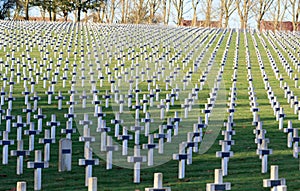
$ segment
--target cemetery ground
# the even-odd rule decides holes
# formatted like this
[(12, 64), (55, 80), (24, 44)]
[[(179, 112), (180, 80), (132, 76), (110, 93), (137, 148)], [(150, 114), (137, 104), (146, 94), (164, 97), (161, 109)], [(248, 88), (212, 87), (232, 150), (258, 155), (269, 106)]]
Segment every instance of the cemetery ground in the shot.
[[(164, 76), (171, 75), (178, 64), (183, 77), (191, 69), (201, 51), (205, 52), (200, 60), (198, 70), (193, 70), (189, 83), (194, 88), (196, 83), (201, 86), (199, 81), (211, 59), (212, 67), (207, 76), (212, 76), (212, 83), (222, 67), (221, 78), (226, 91), (226, 104), (231, 103), (230, 94), (234, 83), (236, 88), (234, 113), (233, 118), (235, 135), (231, 136), (235, 143), (230, 149), (233, 153), (228, 162), (228, 173), (222, 180), (231, 183), (231, 190), (270, 190), (263, 187), (263, 180), (270, 178), (270, 165), (279, 165), (279, 177), (285, 178), (288, 190), (300, 190), (299, 167), (299, 159), (293, 157), (293, 148), (287, 148), (287, 134), (280, 130), (274, 111), (266, 86), (271, 87), (277, 101), (284, 110), (283, 128), (288, 128), (288, 120), (292, 121), (293, 128), (299, 128), (298, 109), (296, 113), (287, 98), (283, 86), (287, 87), (296, 96), (300, 94), (300, 90), (293, 77), (299, 73), (299, 66), (289, 59), (292, 54), (299, 63), (300, 57), (299, 34), (233, 30), (185, 28), (172, 28), (157, 26), (112, 25), (49, 23), (19, 22), (8, 22), (0, 21), (0, 59), (1, 87), (6, 93), (5, 97), (9, 98), (10, 86), (9, 82), (14, 81), (13, 88), (12, 114), (16, 117), (11, 123), (17, 122), (17, 115), (21, 115), (24, 123), (28, 114), (21, 109), (26, 109), (23, 78), (31, 76), (26, 86), (30, 92), (30, 81), (35, 81), (34, 90), (41, 98), (38, 102), (38, 108), (42, 108), (42, 113), (47, 116), (42, 122), (42, 132), (35, 136), (34, 150), (42, 151), (44, 158), (44, 144), (39, 143), (39, 138), (45, 138), (44, 129), (50, 129), (46, 122), (51, 122), (51, 115), (55, 114), (60, 126), (56, 127), (55, 143), (51, 144), (49, 167), (42, 170), (42, 190), (87, 190), (85, 183), (85, 167), (79, 166), (77, 162), (85, 156), (84, 146), (86, 142), (78, 142), (84, 131), (78, 121), (83, 119), (84, 109), (80, 110), (77, 117), (82, 119), (73, 119), (73, 127), (78, 130), (71, 135), (72, 143), (72, 170), (67, 172), (58, 172), (59, 154), (59, 140), (67, 136), (60, 131), (66, 128), (68, 119), (64, 116), (69, 112), (71, 85), (81, 91), (81, 78), (74, 83), (74, 75), (78, 79), (82, 74), (82, 61), (84, 61), (85, 72), (89, 72), (88, 63), (95, 63), (93, 45), (98, 46), (100, 64), (104, 78), (102, 88), (96, 69), (94, 72), (99, 98), (102, 102), (102, 112), (107, 115), (102, 118), (111, 129), (108, 133), (119, 145), (118, 152), (122, 152), (122, 142), (114, 136), (114, 125), (110, 121), (116, 118), (112, 106), (119, 108), (119, 103), (114, 102), (114, 94), (111, 90), (111, 83), (108, 79), (114, 75), (117, 84), (118, 79), (114, 70), (118, 65), (119, 71), (136, 65), (131, 63), (146, 62), (147, 55), (150, 64), (158, 63), (157, 70), (172, 63), (171, 71)], [(153, 174), (159, 172), (163, 173), (163, 185), (174, 190), (206, 190), (206, 184), (214, 182), (214, 169), (221, 169), (221, 158), (216, 158), (216, 152), (221, 151), (219, 143), (224, 137), (219, 129), (218, 136), (205, 154), (193, 153), (192, 164), (186, 165), (184, 178), (178, 179), (178, 161), (171, 158), (162, 164), (147, 168), (147, 162), (142, 163), (140, 175), (140, 183), (133, 183), (133, 168), (127, 168), (113, 164), (112, 169), (106, 170), (106, 160), (94, 153), (92, 158), (99, 158), (99, 166), (93, 166), (92, 176), (98, 178), (98, 190), (142, 190), (153, 187)], [(0, 190), (14, 190), (18, 181), (27, 181), (27, 190), (34, 190), (34, 169), (27, 168), (27, 162), (34, 161), (34, 151), (31, 151), (29, 156), (24, 157), (23, 175), (16, 175), (17, 157), (8, 155), (8, 164), (0, 164)], [(249, 84), (253, 84), (258, 112), (263, 124), (262, 128), (266, 130), (265, 136), (270, 140), (268, 146), (273, 152), (268, 158), (268, 171), (262, 174), (262, 163), (257, 152), (258, 147), (255, 141), (253, 113), (251, 107)], [(197, 95), (200, 110), (204, 109), (213, 87), (207, 81)], [(185, 112), (181, 107), (183, 100), (177, 100), (166, 115), (163, 124), (167, 124), (167, 118), (174, 116), (175, 111)], [(177, 82), (183, 82), (175, 79), (171, 88), (165, 90), (166, 81), (156, 80), (160, 88), (160, 98), (164, 99)], [(139, 100), (143, 100), (143, 94), (149, 94), (146, 73), (145, 80), (139, 80)], [(9, 153), (17, 148), (17, 128), (11, 127), (8, 140), (14, 140), (14, 145), (9, 145)], [(54, 80), (55, 91), (50, 104), (46, 93)], [(186, 119), (196, 124), (199, 115), (205, 120), (205, 113), (199, 112), (197, 117), (189, 115)], [(269, 55), (273, 57), (282, 80), (276, 77)], [(62, 108), (58, 109), (58, 101), (54, 97), (58, 95), (59, 90), (65, 98), (62, 102)], [(156, 109), (152, 109), (153, 115), (159, 117), (161, 110), (156, 107), (160, 102), (154, 101)], [(7, 127), (6, 119), (1, 119), (0, 130), (3, 134)], [(292, 77), (290, 77), (290, 70), (286, 69), (282, 58), (285, 58), (293, 70)], [(29, 136), (23, 134), (24, 150), (28, 149)], [(9, 101), (5, 100), (1, 108), (5, 117)], [(140, 137), (140, 145), (148, 142), (143, 130)], [(21, 60), (19, 68), (21, 80), (17, 83), (17, 60)], [(231, 114), (226, 111), (228, 107), (224, 108), (224, 119), (219, 120), (226, 122)], [(33, 117), (37, 110), (31, 113), (31, 120), (38, 128), (38, 120)], [(47, 75), (47, 71), (51, 71), (43, 88), (43, 74)], [(167, 50), (171, 52), (160, 62), (159, 58)], [(81, 107), (83, 101), (76, 97), (76, 107)], [(62, 78), (66, 67), (67, 80), (64, 86)], [(151, 127), (150, 134), (158, 133), (158, 127)], [(186, 128), (193, 132), (193, 127), (183, 127), (179, 122), (179, 130)], [(204, 137), (213, 133), (207, 128), (204, 132)], [(146, 118), (141, 108), (139, 119)], [(35, 76), (37, 71), (40, 71), (38, 84)], [(89, 104), (93, 98), (88, 88)], [(187, 87), (185, 91), (181, 84), (181, 92), (191, 92)], [(127, 146), (133, 148), (134, 137)], [(101, 98), (108, 93), (107, 89), (112, 98)], [(97, 124), (93, 122), (90, 126), (91, 132)], [(86, 79), (86, 87), (94, 86)], [(109, 108), (105, 107), (106, 99), (109, 99)], [(36, 69), (30, 70), (35, 66), (33, 60), (37, 60)], [(129, 100), (124, 95), (126, 108)], [(130, 109), (133, 118), (135, 114), (135, 109)], [(11, 71), (15, 71), (13, 80), (11, 80)], [(224, 52), (227, 48), (227, 55), (224, 62)], [(22, 130), (28, 130), (30, 125), (26, 125)], [(135, 131), (130, 131), (131, 136), (135, 137)], [(282, 52), (282, 57), (278, 57), (278, 51)], [(151, 89), (156, 89), (150, 81)], [(177, 58), (169, 62), (176, 54)], [(89, 112), (89, 119), (94, 115)], [(152, 78), (156, 72), (149, 74)], [(0, 145), (1, 152), (5, 147)], [(133, 97), (132, 105), (136, 104)], [(87, 58), (89, 52), (92, 58)], [(277, 48), (273, 49), (272, 42)], [(263, 46), (263, 39), (267, 46)], [(56, 72), (59, 72), (55, 81)], [(119, 65), (124, 61), (124, 66)], [(33, 107), (33, 101), (29, 100)], [(186, 118), (181, 114), (180, 118)], [(32, 59), (27, 61), (28, 56)], [(122, 50), (116, 54), (113, 53)]]

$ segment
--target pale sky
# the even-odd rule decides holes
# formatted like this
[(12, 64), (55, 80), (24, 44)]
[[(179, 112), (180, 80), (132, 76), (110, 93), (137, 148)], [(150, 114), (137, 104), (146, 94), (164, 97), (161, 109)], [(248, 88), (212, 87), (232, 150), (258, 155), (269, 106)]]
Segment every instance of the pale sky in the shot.
[[(237, 11), (235, 11), (231, 17), (229, 21), (229, 27), (232, 28), (239, 28), (240, 26), (239, 17), (237, 13)], [(184, 12), (185, 14), (183, 15), (184, 19), (189, 20), (193, 19), (192, 18), (192, 12), (191, 7), (187, 5), (184, 9), (185, 9)], [(41, 16), (40, 13), (39, 9), (36, 7), (34, 7), (30, 9), (30, 16)], [(256, 18), (253, 16), (251, 16), (248, 23), (249, 27), (254, 28), (256, 28)], [(198, 19), (200, 20), (204, 20), (204, 14), (202, 13), (201, 15), (201, 11), (203, 12), (203, 8), (200, 7), (204, 5), (199, 5), (198, 12)], [(175, 19), (174, 15), (171, 14), (170, 19), (170, 25), (175, 25), (174, 20)], [(68, 17), (71, 20), (75, 19), (73, 13), (70, 13)], [(116, 15), (118, 16), (120, 15), (118, 10), (116, 10)], [(214, 4), (221, 2), (218, 0), (217, 2), (216, 0), (212, 2), (216, 3)], [(215, 11), (212, 11), (212, 14), (214, 14)], [(82, 16), (83, 18), (83, 13)], [(213, 17), (213, 15), (211, 16)], [(188, 11), (189, 10), (191, 11)]]

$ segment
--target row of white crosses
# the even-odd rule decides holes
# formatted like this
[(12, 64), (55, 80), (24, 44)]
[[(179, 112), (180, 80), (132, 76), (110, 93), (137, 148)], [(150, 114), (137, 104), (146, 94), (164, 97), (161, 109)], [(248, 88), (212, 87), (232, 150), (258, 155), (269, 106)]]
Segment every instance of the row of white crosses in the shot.
[[(234, 124), (233, 121), (235, 108), (236, 92), (237, 71), (238, 67), (238, 52), (240, 33), (238, 32), (236, 39), (236, 48), (234, 60), (232, 80), (232, 85), (230, 89), (229, 96), (228, 110), (227, 110), (229, 114), (227, 122), (225, 123), (224, 124), (226, 128), (225, 130), (222, 130), (222, 135), (224, 135), (224, 140), (220, 140), (219, 143), (221, 146), (221, 151), (216, 152), (216, 157), (220, 157), (222, 161), (221, 162), (221, 169), (215, 169), (215, 178), (214, 183), (208, 183), (206, 186), (206, 190), (210, 191), (219, 190), (231, 190), (231, 183), (227, 182), (223, 182), (223, 176), (229, 175), (228, 174), (228, 166), (229, 158), (233, 156), (233, 152), (229, 150), (231, 150), (231, 145), (234, 145), (234, 140), (232, 140), (232, 135), (236, 134), (235, 133), (235, 132), (232, 128)], [(229, 36), (226, 46), (226, 50), (223, 55), (222, 63), (226, 63), (227, 56), (227, 52), (229, 48), (232, 34)]]
[[(222, 63), (224, 63), (216, 76), (216, 81), (212, 89), (212, 92), (210, 93), (211, 97), (209, 99), (208, 97), (209, 103), (207, 104), (207, 108), (203, 111), (205, 114), (205, 121), (203, 125), (202, 120), (203, 119), (199, 118), (198, 122), (199, 123), (194, 125), (194, 132), (189, 132), (187, 138), (187, 142), (184, 142), (179, 145), (179, 153), (173, 155), (173, 159), (178, 160), (179, 160), (179, 163), (178, 178), (181, 179), (185, 177), (185, 163), (190, 164), (192, 164), (192, 151), (197, 152), (198, 150), (198, 142), (202, 142), (202, 129), (205, 128), (208, 123), (209, 115), (210, 111), (213, 109), (215, 101), (216, 101), (217, 97), (217, 93), (219, 89), (220, 84), (224, 67), (226, 60), (226, 53), (224, 53), (224, 58)], [(219, 46), (223, 40), (224, 36), (221, 36), (221, 37), (215, 48), (211, 57), (208, 63), (208, 67), (212, 63), (215, 57), (218, 50)], [(208, 74), (211, 68), (212, 67), (209, 67), (206, 74)], [(187, 112), (185, 112), (184, 117), (187, 117)], [(206, 79), (206, 75), (205, 77), (204, 75), (202, 79)], [(184, 107), (188, 108), (189, 106), (184, 105)], [(185, 148), (187, 148), (187, 152), (185, 152)]]
[[(298, 103), (296, 106), (294, 103), (294, 102), (298, 102), (297, 98), (294, 94), (290, 87), (288, 85), (286, 81), (285, 83), (284, 80), (284, 79), (280, 73), (279, 79), (280, 81), (280, 89), (281, 87), (284, 91), (284, 96), (287, 100), (287, 104), (288, 102), (291, 106), (292, 107), (295, 105), (295, 113), (296, 112), (298, 112)], [(278, 51), (278, 56), (282, 64), (285, 63), (284, 69), (289, 71), (291, 70), (292, 70), (290, 66), (288, 64), (284, 57), (279, 50)], [(277, 73), (279, 73), (279, 71), (278, 69), (275, 62), (273, 64), (273, 72), (278, 71)], [(295, 88), (298, 88), (298, 78), (296, 75), (294, 79), (295, 81)], [(274, 49), (278, 49), (273, 43), (274, 42), (271, 42), (273, 50)], [(271, 53), (269, 56), (271, 61), (272, 60), (273, 60)], [(291, 79), (292, 78), (290, 72), (288, 74), (288, 75)], [(269, 51), (268, 48), (267, 51)], [(283, 83), (284, 81), (284, 85), (283, 84)]]
[[(157, 190), (164, 191), (171, 191), (171, 188), (169, 187), (163, 187), (163, 174), (161, 173), (154, 173), (154, 186), (151, 188), (145, 188), (145, 191), (159, 191)], [(88, 191), (96, 191), (98, 190), (97, 181), (97, 177), (90, 177), (88, 180)], [(17, 182), (17, 191), (25, 191), (27, 190), (27, 186), (26, 182)]]
[[(287, 82), (282, 81), (284, 80), (281, 74), (279, 76), (279, 70), (277, 67), (275, 62), (269, 49), (264, 46), (266, 51), (268, 55), (268, 58), (271, 64), (272, 64), (272, 68), (277, 79), (278, 80), (280, 81), (280, 86), (284, 91), (284, 95), (286, 99), (287, 97), (287, 103), (289, 103), (291, 108), (294, 108), (294, 114), (296, 114), (298, 115), (298, 119), (300, 119), (300, 110), (298, 104), (298, 96), (296, 96), (291, 89), (287, 84)], [(283, 125), (283, 118), (280, 118), (279, 128), (282, 129)], [(299, 78), (295, 77), (295, 88), (298, 88), (298, 79)], [(263, 38), (260, 38), (261, 42), (265, 45)], [(273, 44), (272, 44), (273, 49), (275, 49)], [(271, 96), (274, 97), (273, 93)], [(275, 102), (276, 102), (276, 96), (275, 98)], [(274, 98), (272, 98), (272, 102), (274, 99)]]
[[(258, 59), (260, 66), (261, 73), (263, 77), (265, 88), (267, 91), (268, 98), (270, 102), (272, 108), (274, 112), (274, 116), (275, 116), (277, 121), (279, 121), (279, 129), (282, 129), (283, 127), (283, 120), (285, 116), (284, 112), (284, 108), (280, 106), (280, 102), (278, 101), (276, 96), (272, 89), (272, 88), (268, 81), (269, 80), (267, 75), (264, 69), (264, 64), (261, 57), (260, 53), (256, 51), (256, 55)], [(256, 38), (255, 40), (254, 35), (251, 36), (254, 38), (252, 38), (256, 48), (256, 50), (258, 50), (257, 45)], [(275, 71), (273, 72), (278, 71), (277, 74), (276, 78), (280, 80), (279, 71), (280, 70), (276, 69), (272, 70)], [(268, 56), (270, 60), (273, 60), (273, 58), (269, 57), (272, 55), (269, 53), (268, 52)], [(265, 43), (263, 40), (261, 41), (265, 48)], [(276, 64), (272, 65), (276, 68)], [(280, 87), (282, 87), (281, 85), (280, 83)]]
[[(298, 55), (299, 58), (299, 50), (296, 50), (296, 48), (300, 46), (300, 44), (297, 40), (297, 39), (299, 36), (299, 34), (297, 33), (290, 32), (286, 35), (290, 38), (290, 42), (293, 47), (292, 48), (296, 55)], [(293, 39), (294, 38), (296, 39)]]
[[(202, 141), (202, 128), (206, 126), (201, 122), (201, 118), (199, 118), (199, 123), (194, 125), (195, 129), (194, 128), (194, 133), (188, 133), (188, 142), (184, 142), (179, 145), (179, 154), (174, 154), (173, 158), (177, 160), (179, 160), (179, 169), (178, 178), (184, 178), (185, 168), (185, 161), (187, 161), (187, 164), (191, 164), (191, 158), (192, 148), (190, 147), (194, 147), (193, 151), (198, 151), (198, 148), (195, 143), (191, 141), (193, 136), (198, 135), (193, 139), (197, 141)], [(217, 75), (217, 79), (218, 79), (216, 83), (214, 86), (213, 91), (217, 91), (218, 89), (218, 84), (220, 81), (219, 79), (222, 79), (222, 69), (221, 67), (221, 72)], [(215, 100), (216, 98), (216, 93), (211, 93), (212, 97), (209, 99)], [(218, 44), (219, 45), (223, 39), (222, 35)], [(188, 147), (187, 155), (185, 152), (185, 147)], [(204, 79), (201, 83), (205, 81), (206, 80), (206, 76), (205, 76), (201, 79)], [(206, 115), (206, 120), (205, 120), (208, 124), (208, 115)], [(212, 59), (214, 59), (214, 53), (211, 58)], [(185, 117), (187, 117), (187, 112), (185, 112)], [(218, 49), (218, 46), (217, 46), (214, 52)], [(213, 107), (213, 102), (210, 107)], [(209, 67), (207, 73), (208, 73), (210, 69)], [(199, 134), (200, 136), (199, 138), (198, 136)]]
[[(287, 43), (287, 45), (289, 48), (287, 51), (289, 58), (291, 63), (293, 63), (295, 69), (297, 69), (298, 67), (298, 70), (297, 70), (299, 73), (299, 66), (300, 62), (299, 57), (299, 51), (298, 54), (298, 59), (297, 56), (297, 45), (299, 48), (299, 43), (294, 40), (293, 37), (296, 37), (293, 34), (289, 33), (290, 34), (286, 34), (282, 35), (284, 36), (284, 43)], [(286, 39), (291, 39), (290, 41)]]
[[(288, 56), (289, 62), (287, 63), (292, 63), (295, 70), (299, 72), (300, 71), (299, 64), (300, 60), (297, 57), (296, 53), (297, 45), (292, 45), (292, 44), (288, 38), (291, 38), (286, 34), (280, 33), (276, 33), (276, 39), (278, 43), (281, 48), (286, 54)], [(294, 76), (295, 84), (295, 88), (299, 88), (298, 85), (298, 76), (296, 73)], [(285, 43), (286, 45), (282, 44)]]
[[(249, 41), (245, 40), (246, 46), (247, 44), (246, 50), (247, 58), (248, 80), (249, 86), (248, 91), (249, 89), (248, 95), (249, 93), (250, 107), (250, 111), (252, 111), (253, 115), (253, 124), (256, 128), (252, 131), (255, 135), (255, 142), (257, 145), (257, 153), (262, 162), (261, 168), (261, 172), (263, 173), (267, 173), (268, 169), (268, 155), (272, 154), (272, 149), (268, 148), (269, 139), (266, 138), (265, 135), (267, 131), (266, 130), (262, 128), (263, 122), (261, 121), (258, 113), (259, 111), (255, 89), (253, 82), (252, 73), (252, 68), (248, 46), (248, 42)], [(264, 65), (261, 59), (260, 55), (256, 54), (259, 62), (261, 72), (263, 76), (263, 80), (265, 85), (265, 87), (269, 85), (267, 76), (264, 72)], [(257, 46), (255, 39), (253, 39), (253, 41), (256, 48)]]
[[(291, 79), (293, 78), (292, 73), (294, 72), (292, 68), (289, 63), (290, 63), (293, 64), (295, 71), (298, 72), (300, 71), (299, 64), (298, 66), (299, 61), (297, 58), (290, 49), (296, 50), (296, 47), (290, 47), (290, 43), (288, 39), (287, 41), (287, 37), (283, 37), (285, 36), (281, 34), (276, 32), (275, 34), (272, 32), (271, 32), (268, 38), (271, 39), (272, 47), (273, 48), (277, 48), (277, 47), (274, 42), (276, 42), (283, 52), (284, 54), (285, 52), (289, 59), (289, 62), (286, 59), (278, 47), (277, 52), (278, 56), (280, 59), (280, 61), (284, 69), (290, 78)], [(294, 79), (297, 78), (297, 74), (295, 74)], [(286, 45), (282, 44), (285, 43)], [(297, 88), (299, 87), (294, 87)]]
[[(267, 144), (269, 143), (269, 139), (265, 138), (266, 130), (262, 128), (263, 123), (260, 120), (260, 116), (256, 113), (260, 110), (252, 107), (256, 107), (257, 105), (256, 100), (256, 96), (253, 84), (252, 85), (251, 65), (249, 60), (249, 63), (248, 73), (249, 89), (249, 93), (250, 105), (252, 108), (253, 116), (253, 125), (257, 127), (253, 131), (256, 137), (255, 142), (257, 145), (257, 154), (259, 154), (261, 159), (262, 159), (262, 173), (266, 173), (268, 170), (268, 164), (267, 159), (269, 154), (272, 154), (272, 149), (268, 149)], [(270, 187), (272, 191), (273, 190), (287, 190), (287, 186), (285, 184), (285, 179), (279, 179), (278, 176), (278, 166), (271, 165), (271, 178), (269, 179), (264, 179), (263, 182), (263, 187)], [(256, 51), (257, 56), (262, 74), (264, 74), (264, 81), (265, 87), (269, 87), (268, 79), (267, 75), (263, 72), (264, 66), (261, 57), (258, 51)], [(256, 40), (253, 37), (253, 41), (257, 48)], [(272, 88), (265, 88), (269, 90)], [(273, 94), (267, 94), (270, 95), (275, 95)], [(269, 98), (270, 100), (270, 96), (268, 96)]]
[[(289, 148), (293, 147), (293, 156), (294, 158), (298, 158), (299, 149), (298, 145), (300, 140), (299, 137), (298, 132), (298, 128), (293, 128), (292, 125), (292, 121), (290, 121), (289, 119), (287, 128), (283, 128), (283, 120), (281, 120), (284, 116), (283, 112), (283, 108), (278, 109), (278, 108), (275, 110), (279, 110), (279, 115), (280, 116), (276, 115), (277, 119), (279, 118), (280, 122), (279, 124), (279, 128), (281, 131), (282, 129), (284, 133), (287, 133), (287, 147)], [(291, 107), (294, 106), (294, 113), (297, 114), (296, 111), (299, 112), (297, 96), (291, 96), (289, 97), (288, 98), (288, 103), (290, 102)], [(279, 104), (274, 104), (274, 101), (272, 100), (276, 99), (276, 97), (273, 92), (271, 86), (268, 84), (267, 83), (268, 87), (267, 86), (268, 93), (268, 97), (272, 106), (274, 106)], [(258, 58), (260, 58), (259, 60), (261, 61), (260, 55), (261, 54), (257, 53)], [(272, 60), (272, 59), (273, 58), (269, 59)]]
[[(227, 128), (224, 130), (222, 130), (222, 135), (224, 135), (224, 140), (219, 140), (219, 145), (221, 145), (221, 151), (216, 152), (216, 156), (220, 158), (221, 158), (221, 163), (222, 175), (224, 176), (228, 175), (228, 167), (229, 157), (233, 157), (233, 153), (231, 150), (231, 145), (234, 145), (234, 140), (232, 140), (232, 135), (235, 135), (235, 130), (232, 129), (234, 125), (234, 115), (236, 103), (235, 104), (237, 94), (236, 93), (237, 69), (238, 71), (238, 58), (239, 42), (240, 34), (238, 31), (236, 39), (236, 44), (234, 61), (233, 66), (232, 85), (230, 89), (229, 95), (229, 99), (227, 112), (229, 113), (228, 119), (226, 123), (223, 125)], [(226, 51), (223, 56), (222, 63), (226, 63), (227, 55), (231, 40), (231, 34), (226, 45)]]

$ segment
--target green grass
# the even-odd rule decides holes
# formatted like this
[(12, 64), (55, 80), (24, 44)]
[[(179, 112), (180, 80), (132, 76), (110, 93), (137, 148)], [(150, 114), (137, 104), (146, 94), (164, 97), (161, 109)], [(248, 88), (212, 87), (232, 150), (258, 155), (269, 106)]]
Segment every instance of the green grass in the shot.
[[(224, 137), (220, 135), (209, 150), (204, 154), (193, 153), (193, 165), (186, 165), (186, 174), (183, 180), (177, 179), (178, 161), (168, 160), (165, 163), (141, 170), (141, 184), (133, 184), (133, 170), (113, 165), (113, 170), (106, 170), (105, 160), (100, 159), (100, 166), (93, 166), (93, 176), (98, 177), (98, 190), (143, 190), (147, 187), (152, 187), (153, 181), (153, 173), (162, 171), (164, 178), (164, 185), (169, 186), (174, 190), (205, 190), (206, 184), (214, 181), (214, 169), (221, 167), (221, 160), (215, 157), (215, 152), (221, 149), (217, 142)], [(237, 105), (234, 117), (236, 135), (232, 137), (236, 144), (231, 147), (234, 155), (229, 162), (228, 176), (224, 177), (224, 181), (231, 182), (232, 190), (269, 190), (269, 188), (263, 188), (263, 180), (270, 177), (269, 173), (261, 174), (261, 162), (256, 152), (257, 147), (254, 141), (252, 118), (249, 103), (246, 61), (246, 50), (244, 42), (244, 34), (240, 33), (239, 59), (237, 73)], [(127, 60), (127, 52), (134, 49), (136, 54), (141, 54), (139, 46), (147, 41), (152, 34), (156, 32), (158, 56), (162, 54), (164, 45), (170, 43), (170, 60), (180, 48), (172, 46), (181, 44), (180, 47), (186, 47), (172, 68), (176, 68), (177, 63), (182, 68), (182, 62), (191, 50), (195, 52), (187, 66), (183, 71), (181, 77), (192, 67), (193, 62), (199, 55), (213, 36), (217, 36), (205, 54), (198, 71), (192, 75), (191, 84), (197, 83), (205, 69), (207, 63), (222, 34), (222, 30), (218, 35), (215, 30), (211, 34), (200, 32), (200, 38), (207, 34), (209, 38), (199, 45), (198, 39), (193, 42), (191, 37), (186, 43), (182, 40), (189, 36), (195, 38), (197, 34), (181, 30), (150, 27), (148, 31), (141, 27), (140, 35), (135, 36), (130, 33), (125, 35), (121, 31), (129, 28), (120, 29), (95, 27), (96, 31), (100, 35), (88, 38), (90, 42), (94, 40), (101, 51), (105, 49), (104, 44), (112, 44), (112, 37), (123, 34), (120, 38), (126, 39), (123, 49), (126, 59), (124, 59), (125, 68), (129, 68), (132, 60)], [(41, 80), (35, 88), (41, 98), (37, 106), (43, 108), (43, 114), (47, 115), (47, 119), (43, 120), (43, 128), (47, 130), (46, 121), (50, 121), (51, 114), (56, 114), (57, 120), (61, 122), (61, 126), (57, 130), (56, 143), (51, 145), (51, 153), (50, 168), (43, 170), (42, 190), (86, 190), (84, 183), (85, 172), (84, 167), (78, 166), (78, 159), (83, 158), (84, 152), (84, 144), (78, 141), (80, 135), (78, 131), (72, 135), (73, 144), (72, 171), (58, 173), (58, 140), (65, 137), (59, 130), (66, 127), (66, 119), (62, 116), (68, 112), (68, 107), (70, 83), (66, 83), (67, 87), (63, 89), (61, 80), (57, 80), (56, 91), (60, 89), (66, 98), (63, 102), (63, 110), (57, 110), (57, 102), (53, 97), (51, 106), (47, 104), (47, 97), (44, 93), (49, 88), (43, 89)], [(273, 154), (269, 156), (269, 165), (279, 165), (279, 177), (285, 177), (289, 190), (299, 190), (299, 160), (292, 157), (292, 149), (286, 148), (286, 135), (278, 129), (278, 123), (275, 119), (273, 112), (268, 100), (251, 36), (247, 32), (252, 70), (253, 82), (260, 110), (259, 114), (263, 123), (263, 128), (267, 130), (266, 137), (270, 139), (269, 148), (273, 149)], [(16, 176), (16, 157), (9, 156), (9, 165), (0, 165), (0, 190), (11, 190), (16, 187), (16, 181), (26, 181), (28, 190), (33, 190), (33, 169), (26, 169), (26, 162), (35, 160), (33, 151), (30, 156), (24, 159), (24, 175)], [(279, 82), (275, 77), (264, 49), (257, 35), (255, 35), (269, 81), (277, 98), (287, 115), (283, 125), (287, 127), (287, 119), (292, 120), (294, 128), (298, 126), (299, 122), (286, 101), (283, 90), (279, 88)], [(226, 63), (224, 68), (223, 79), (227, 93), (232, 84), (233, 67), (237, 32), (233, 32)], [(12, 115), (22, 115), (25, 121), (25, 115), (21, 110), (26, 107), (24, 103), (24, 96), (20, 93), (24, 90), (23, 82), (15, 85), (13, 95), (16, 99), (13, 103)], [(230, 36), (227, 31), (216, 55), (210, 78), (214, 79), (220, 67), (227, 40)], [(89, 32), (85, 28), (73, 38), (71, 51), (80, 51), (81, 47), (86, 51), (92, 50), (92, 46), (87, 47), (84, 41), (80, 41), (81, 37)], [(289, 84), (295, 95), (300, 94), (299, 89), (294, 88), (293, 80), (289, 79), (279, 62), (276, 54), (265, 37), (264, 38), (285, 80)], [(199, 107), (203, 109), (211, 89), (207, 82), (199, 93)], [(102, 96), (106, 91), (111, 89), (106, 77), (102, 89), (97, 81), (97, 89), (100, 90), (99, 97), (103, 101)], [(113, 127), (109, 121), (114, 118), (112, 108), (102, 108), (107, 115), (105, 118), (107, 126)], [(68, 42), (72, 39), (67, 35), (52, 31), (51, 29), (45, 27), (44, 31), (50, 30), (53, 37), (59, 38), (61, 34)], [(13, 45), (9, 44), (7, 50), (0, 49), (0, 58), (6, 61), (6, 53), (12, 50)], [(71, 80), (71, 73), (73, 69), (74, 55), (70, 53), (68, 79)], [(142, 92), (138, 97), (142, 100), (142, 93), (147, 93), (147, 83), (142, 82), (138, 85)], [(35, 46), (30, 55), (40, 61), (40, 52)], [(176, 101), (168, 116), (173, 116), (174, 111), (180, 109), (180, 101)], [(35, 148), (43, 151), (43, 145), (38, 144), (38, 138), (43, 138), (43, 133), (36, 136)], [(118, 63), (114, 55), (108, 67), (112, 70)], [(21, 58), (21, 52), (25, 51), (25, 46), (20, 46), (20, 52), (15, 52), (15, 58)], [(67, 56), (67, 48), (60, 44), (58, 50), (64, 50), (64, 61)], [(16, 139), (16, 129), (12, 128), (9, 139)], [(14, 36), (13, 32), (18, 30), (3, 30), (7, 36)], [(28, 137), (23, 135), (25, 148), (28, 148)], [(5, 130), (5, 121), (1, 120), (0, 131)], [(162, 91), (159, 98), (164, 98), (169, 91)], [(81, 65), (79, 61), (76, 69), (79, 77)], [(157, 82), (163, 90), (166, 83), (162, 81)], [(173, 40), (179, 37), (178, 41), (171, 42), (165, 41), (169, 37)], [(153, 51), (149, 45), (146, 49), (148, 55)], [(147, 142), (147, 137), (141, 136), (141, 142)], [(133, 42), (133, 48), (129, 48), (129, 41)], [(159, 110), (155, 109), (151, 111), (159, 115)], [(11, 150), (16, 149), (16, 145), (8, 147)], [(54, 58), (54, 54), (50, 51), (49, 57)], [(103, 75), (107, 76), (103, 66), (102, 71)], [(112, 54), (118, 49), (114, 45)], [(7, 109), (7, 102), (1, 109)], [(106, 54), (104, 62), (109, 62)], [(53, 72), (57, 64), (54, 60)], [(181, 95), (186, 95), (189, 91), (184, 91)], [(50, 50), (52, 46), (48, 45), (46, 49)], [(73, 44), (78, 43), (77, 50)], [(60, 70), (65, 66), (63, 61)], [(204, 117), (203, 112), (197, 115)], [(59, 72), (60, 78), (64, 72)], [(4, 68), (0, 73), (5, 74)], [(50, 72), (50, 79), (54, 76)], [(22, 65), (20, 72), (24, 71)], [(48, 33), (43, 32), (43, 37)], [(79, 99), (78, 105), (82, 104)], [(43, 71), (48, 67), (44, 66)], [(197, 121), (190, 121), (191, 124)], [(98, 158), (94, 153), (93, 157)], [(5, 87), (7, 92), (9, 87)], [(113, 135), (113, 131), (108, 134)], [(134, 145), (130, 143), (130, 148)], [(91, 129), (95, 129), (94, 125)]]

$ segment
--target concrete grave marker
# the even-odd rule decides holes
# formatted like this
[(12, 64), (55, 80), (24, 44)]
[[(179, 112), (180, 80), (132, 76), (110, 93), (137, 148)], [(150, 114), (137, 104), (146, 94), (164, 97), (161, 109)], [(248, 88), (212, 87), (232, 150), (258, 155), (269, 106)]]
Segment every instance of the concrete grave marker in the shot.
[(64, 138), (65, 139), (60, 139), (59, 144), (59, 152), (58, 167), (58, 171), (60, 172), (67, 171), (71, 171), (72, 167), (72, 141), (73, 140)]
[(163, 174), (161, 173), (154, 173), (154, 181), (153, 188), (145, 188), (145, 191), (171, 191), (171, 188), (169, 187), (163, 187)]

